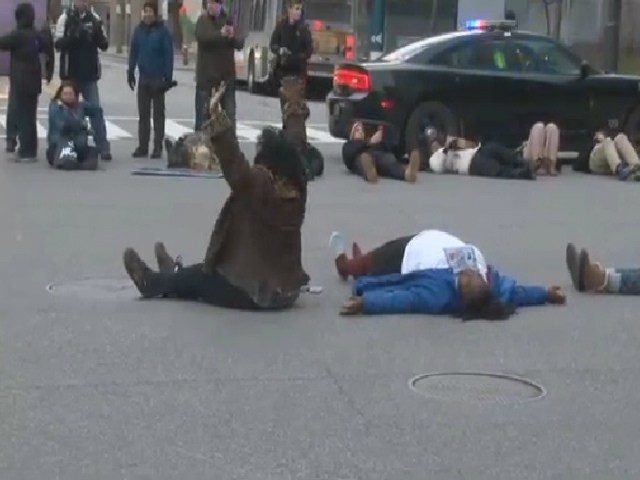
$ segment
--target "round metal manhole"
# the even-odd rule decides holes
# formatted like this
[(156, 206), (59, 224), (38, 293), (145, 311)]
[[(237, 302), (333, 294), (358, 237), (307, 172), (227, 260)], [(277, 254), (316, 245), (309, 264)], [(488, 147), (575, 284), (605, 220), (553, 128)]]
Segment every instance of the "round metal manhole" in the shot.
[(49, 284), (46, 288), (48, 292), (60, 296), (73, 297), (94, 300), (106, 300), (131, 299), (139, 295), (135, 286), (131, 280), (127, 277), (85, 277), (80, 279), (56, 282)]
[(546, 395), (546, 390), (540, 384), (528, 379), (511, 375), (496, 373), (470, 372), (443, 372), (419, 375), (409, 381), (410, 388), (421, 395), (434, 399), (489, 403), (520, 403), (542, 398)]

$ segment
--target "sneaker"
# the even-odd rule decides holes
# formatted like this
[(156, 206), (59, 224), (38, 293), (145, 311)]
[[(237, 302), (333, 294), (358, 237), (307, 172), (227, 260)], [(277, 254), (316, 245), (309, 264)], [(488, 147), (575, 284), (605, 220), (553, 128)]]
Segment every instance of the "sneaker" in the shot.
[(143, 149), (142, 147), (137, 147), (132, 154), (133, 159), (134, 158), (147, 158), (149, 153), (147, 149)]
[(101, 152), (100, 159), (103, 161), (112, 161), (112, 154), (109, 152), (103, 152), (102, 154)]
[(636, 170), (637, 172), (637, 167), (632, 167), (627, 164), (620, 163), (616, 169), (615, 174), (619, 180), (624, 181), (628, 180), (633, 175)]
[(17, 148), (17, 141), (14, 139), (7, 139), (6, 144), (6, 153), (15, 153)]

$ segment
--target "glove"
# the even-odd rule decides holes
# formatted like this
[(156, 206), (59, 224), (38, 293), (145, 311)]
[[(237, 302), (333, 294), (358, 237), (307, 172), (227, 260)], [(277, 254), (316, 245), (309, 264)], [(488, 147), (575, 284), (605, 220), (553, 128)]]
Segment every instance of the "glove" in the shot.
[(127, 82), (131, 90), (133, 91), (135, 90), (136, 82), (135, 76), (134, 72), (130, 71), (128, 71), (127, 74)]
[(284, 56), (288, 55), (292, 52), (287, 48), (285, 47), (281, 47), (279, 50), (279, 55)]

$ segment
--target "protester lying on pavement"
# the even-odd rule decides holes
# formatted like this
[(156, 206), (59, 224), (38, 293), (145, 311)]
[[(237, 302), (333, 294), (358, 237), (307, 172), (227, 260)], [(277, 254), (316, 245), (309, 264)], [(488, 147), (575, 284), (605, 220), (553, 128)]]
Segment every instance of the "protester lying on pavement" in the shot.
[(262, 310), (290, 308), (296, 301), (302, 287), (308, 284), (309, 278), (302, 267), (301, 254), (301, 229), (305, 215), (307, 192), (306, 174), (295, 147), (278, 130), (264, 129), (257, 145), (257, 153), (252, 167), (240, 150), (233, 124), (219, 105), (224, 92), (224, 84), (213, 96), (211, 103), (211, 121), (202, 129), (208, 133), (231, 192), (216, 221), (203, 262), (183, 268), (171, 259), (162, 245), (156, 246), (159, 265), (170, 265), (158, 272), (152, 271), (132, 248), (127, 248), (124, 253), (125, 269), (144, 298), (164, 296), (202, 301), (227, 308)]
[(48, 122), (49, 127), (47, 137), (48, 146), (46, 152), (47, 160), (52, 167), (64, 170), (96, 170), (98, 166), (98, 149), (89, 145), (89, 128), (87, 122), (87, 118), (91, 119), (103, 113), (100, 107), (79, 99), (79, 90), (71, 81), (63, 81), (57, 90), (49, 105)]
[[(480, 319), (495, 320), (504, 320), (513, 314), (518, 307), (566, 303), (566, 298), (560, 287), (526, 286), (518, 284), (515, 279), (500, 274), (495, 267), (488, 265), (479, 249), (446, 232), (435, 230), (426, 230), (416, 235), (397, 239), (395, 244), (388, 243), (359, 258), (369, 257), (367, 271), (376, 274), (357, 277), (353, 286), (353, 295), (344, 305), (341, 311), (342, 315), (367, 314), (401, 314), (405, 313), (450, 314), (466, 320)], [(343, 244), (333, 234), (331, 242), (337, 257), (344, 254)], [(400, 271), (396, 273), (389, 273), (398, 266)]]
[(583, 152), (574, 163), (574, 170), (581, 171), (598, 175), (616, 176), (620, 181), (640, 181), (640, 159), (634, 147), (628, 138), (624, 133), (616, 133), (605, 130), (599, 130), (595, 132), (593, 139), (593, 145), (588, 152)]
[(355, 122), (352, 128), (349, 140), (344, 143), (342, 149), (343, 162), (349, 172), (360, 176), (370, 183), (376, 183), (379, 177), (401, 180), (413, 183), (417, 181), (417, 174), (420, 168), (420, 157), (410, 157), (408, 166), (401, 164), (395, 154), (383, 139), (383, 131), (382, 127), (366, 125), (361, 122)]
[(582, 292), (615, 294), (628, 295), (640, 295), (640, 267), (608, 268), (597, 262), (592, 261), (588, 252), (585, 248), (579, 251), (573, 243), (568, 243), (566, 249), (566, 265), (571, 277), (574, 288), (578, 291)]
[(537, 122), (531, 127), (528, 138), (523, 144), (521, 149), (523, 157), (533, 168), (537, 174), (544, 173), (555, 177), (559, 172), (559, 167), (557, 163), (559, 150), (560, 132), (556, 124), (552, 123), (545, 124), (541, 122)]

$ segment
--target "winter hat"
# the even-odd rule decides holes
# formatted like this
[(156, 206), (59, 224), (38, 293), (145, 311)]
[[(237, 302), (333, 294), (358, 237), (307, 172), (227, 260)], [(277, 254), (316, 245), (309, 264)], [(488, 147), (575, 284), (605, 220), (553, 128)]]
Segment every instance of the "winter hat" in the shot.
[(152, 1), (146, 1), (143, 6), (143, 10), (147, 8), (151, 9), (154, 13), (154, 15), (158, 15), (158, 6), (156, 2)]

